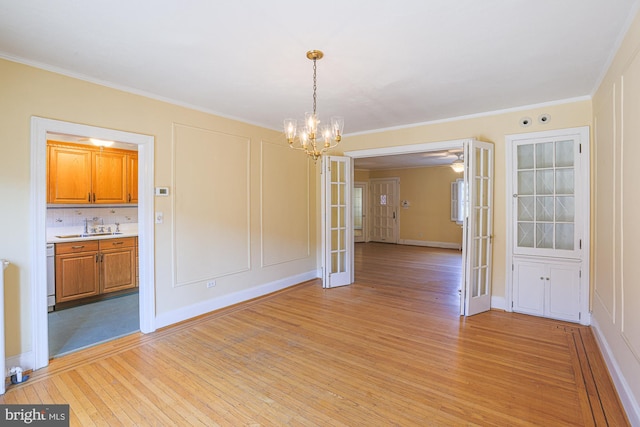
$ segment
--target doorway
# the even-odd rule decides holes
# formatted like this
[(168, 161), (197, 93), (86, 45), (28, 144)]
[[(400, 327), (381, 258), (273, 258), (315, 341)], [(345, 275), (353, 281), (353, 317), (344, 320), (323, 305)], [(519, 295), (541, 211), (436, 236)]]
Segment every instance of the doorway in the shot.
[[(113, 141), (98, 141), (90, 136), (81, 137), (47, 132), (47, 174), (49, 183), (47, 213), (47, 266), (49, 355), (51, 359), (88, 347), (139, 331), (139, 295), (136, 280), (137, 236), (138, 214), (137, 145)], [(103, 240), (96, 236), (79, 240), (68, 237), (83, 232), (90, 233), (92, 224), (96, 231), (114, 231), (117, 235), (108, 236)], [(88, 245), (99, 244), (100, 261), (94, 252), (86, 252)], [(87, 196), (92, 190), (97, 203), (87, 203)], [(103, 276), (106, 271), (110, 272), (108, 277)]]
[[(468, 202), (463, 228), (462, 251), (463, 264), (460, 299), (460, 315), (471, 315), (489, 310), (491, 306), (491, 272), (492, 234), (493, 144), (469, 139), (401, 146), (345, 152), (345, 155), (354, 159), (362, 159), (366, 162), (375, 157), (388, 158), (390, 162), (406, 161), (411, 162), (421, 154), (426, 157), (439, 151), (445, 153), (449, 150), (464, 150), (464, 179), (468, 194), (466, 198)], [(452, 164), (448, 161), (440, 164)]]
[(140, 331), (144, 333), (153, 332), (155, 315), (154, 266), (153, 249), (154, 245), (153, 216), (154, 137), (145, 135), (37, 117), (31, 117), (31, 197), (32, 201), (31, 217), (34, 233), (31, 250), (31, 257), (34, 267), (31, 278), (32, 302), (32, 363), (25, 363), (32, 366), (34, 370), (47, 366), (49, 362), (48, 313), (47, 305), (46, 266), (46, 172), (47, 134), (52, 133), (76, 136), (90, 136), (101, 139), (117, 141), (137, 145), (139, 159), (138, 178), (139, 199), (138, 206), (138, 234), (143, 237), (139, 239), (139, 283), (139, 309)]

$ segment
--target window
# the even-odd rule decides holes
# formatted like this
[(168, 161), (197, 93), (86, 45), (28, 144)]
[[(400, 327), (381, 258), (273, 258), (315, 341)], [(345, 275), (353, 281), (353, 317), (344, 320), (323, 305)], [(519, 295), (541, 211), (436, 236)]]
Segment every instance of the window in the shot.
[(451, 220), (461, 225), (464, 220), (465, 212), (466, 194), (464, 180), (462, 179), (457, 179), (456, 181), (451, 183)]

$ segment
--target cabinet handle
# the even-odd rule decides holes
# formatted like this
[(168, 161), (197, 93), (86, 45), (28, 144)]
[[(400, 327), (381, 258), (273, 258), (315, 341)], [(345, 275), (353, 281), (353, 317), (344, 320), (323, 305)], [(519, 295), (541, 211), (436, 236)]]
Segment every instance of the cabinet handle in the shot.
[(91, 194), (89, 191), (88, 196), (88, 201), (90, 204), (91, 200)]
[(84, 248), (84, 245), (79, 245), (75, 246), (72, 246), (72, 249), (79, 249)]
[(93, 203), (95, 203), (96, 199), (95, 193), (93, 193)]
[(118, 241), (120, 242), (112, 242), (112, 245), (121, 245), (125, 243), (122, 241)]
[(128, 203), (131, 203), (131, 194), (128, 194), (128, 198), (127, 199)]
[(95, 255), (96, 259), (96, 263), (98, 263), (99, 259), (99, 254), (97, 254)]

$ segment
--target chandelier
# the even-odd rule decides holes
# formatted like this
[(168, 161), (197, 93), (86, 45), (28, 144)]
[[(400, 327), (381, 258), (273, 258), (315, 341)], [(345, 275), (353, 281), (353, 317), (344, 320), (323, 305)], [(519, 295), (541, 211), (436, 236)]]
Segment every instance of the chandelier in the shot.
[(307, 51), (307, 58), (313, 61), (313, 113), (305, 113), (304, 127), (298, 131), (297, 126), (297, 120), (289, 118), (284, 120), (284, 129), (287, 140), (291, 148), (304, 151), (310, 157), (315, 161), (326, 151), (336, 146), (341, 140), (344, 124), (344, 118), (335, 116), (330, 118), (330, 124), (325, 124), (320, 127), (321, 122), (316, 112), (316, 91), (317, 87), (316, 78), (316, 61), (323, 57), (323, 52), (316, 50)]

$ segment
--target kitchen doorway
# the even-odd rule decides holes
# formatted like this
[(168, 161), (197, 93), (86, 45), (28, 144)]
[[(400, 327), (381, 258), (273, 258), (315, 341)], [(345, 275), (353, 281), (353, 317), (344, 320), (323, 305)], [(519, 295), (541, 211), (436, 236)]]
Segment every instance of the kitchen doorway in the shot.
[(34, 232), (31, 250), (31, 258), (35, 267), (31, 277), (32, 301), (31, 307), (32, 345), (32, 361), (25, 361), (24, 365), (32, 366), (34, 370), (47, 366), (49, 362), (49, 348), (46, 273), (46, 172), (47, 134), (52, 133), (76, 136), (90, 136), (105, 140), (118, 141), (137, 145), (139, 166), (138, 171), (138, 180), (139, 200), (138, 204), (139, 262), (139, 314), (140, 332), (149, 333), (155, 331), (155, 316), (154, 261), (153, 254), (154, 240), (153, 217), (154, 195), (153, 181), (154, 171), (154, 136), (145, 135), (37, 117), (31, 117), (31, 195), (32, 201), (31, 220)]

